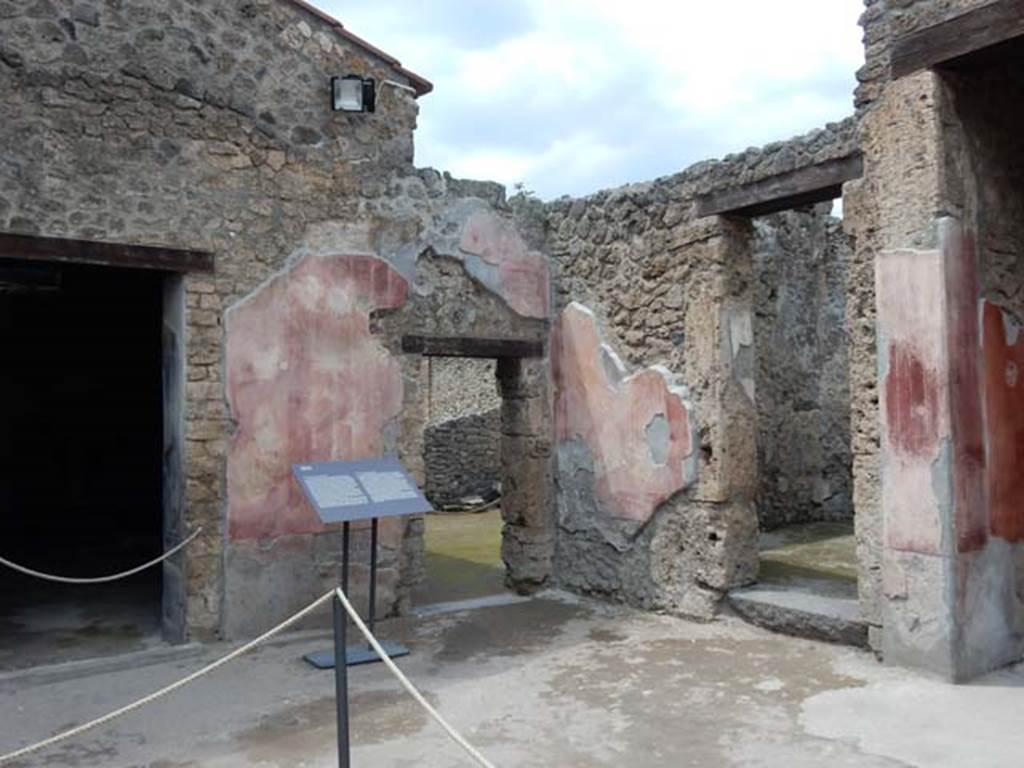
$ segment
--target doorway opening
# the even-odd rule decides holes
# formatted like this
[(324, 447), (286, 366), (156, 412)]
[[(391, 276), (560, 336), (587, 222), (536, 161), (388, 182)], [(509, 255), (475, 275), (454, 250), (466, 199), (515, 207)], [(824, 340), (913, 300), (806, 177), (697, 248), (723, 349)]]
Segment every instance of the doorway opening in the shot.
[[(858, 621), (858, 577), (852, 484), (850, 349), (846, 297), (853, 250), (832, 201), (823, 201), (811, 209), (788, 211), (753, 220), (754, 294), (754, 339), (757, 359), (755, 386), (758, 421), (760, 561), (758, 585), (734, 598), (749, 615), (787, 616), (781, 605), (791, 609), (797, 623), (801, 614), (818, 615), (833, 634), (825, 638), (862, 643), (863, 628)], [(784, 625), (771, 628), (804, 634)]]
[(427, 370), (428, 392), (424, 452), (426, 494), (436, 511), (425, 516), (425, 577), (414, 598), (418, 606), (483, 598), (504, 593), (506, 572), (501, 553), (503, 523), (501, 505), (501, 399), (497, 389), (496, 360), (484, 358), (426, 357), (424, 364)]
[[(0, 258), (0, 348), (5, 356), (0, 375), (0, 552), (8, 559), (39, 571), (71, 576), (100, 576), (128, 569), (160, 555), (164, 548), (163, 471), (164, 435), (163, 328), (165, 273), (153, 270), (23, 261)], [(142, 650), (162, 643), (162, 569), (158, 566), (129, 578), (105, 584), (71, 585), (45, 581), (0, 568), (0, 671)]]

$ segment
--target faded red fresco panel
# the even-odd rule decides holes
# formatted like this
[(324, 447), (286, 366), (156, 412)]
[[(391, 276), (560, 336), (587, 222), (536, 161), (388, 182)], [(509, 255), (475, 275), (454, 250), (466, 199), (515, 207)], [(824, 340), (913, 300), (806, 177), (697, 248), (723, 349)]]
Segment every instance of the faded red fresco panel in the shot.
[(400, 365), (369, 332), (369, 318), (372, 310), (400, 307), (407, 297), (407, 282), (385, 262), (368, 256), (308, 256), (232, 309), (226, 319), (226, 384), (230, 410), (238, 426), (229, 446), (227, 476), (229, 537), (235, 539), (264, 538), (323, 530), (291, 475), (291, 464), (304, 461), (361, 459), (382, 454), (382, 433), (387, 422), (399, 414), (403, 400)]
[(908, 344), (894, 343), (889, 349), (889, 369), (885, 383), (886, 391), (886, 417), (891, 445), (898, 451), (915, 456), (927, 456), (932, 454), (937, 446), (939, 430), (939, 388), (936, 371), (928, 367), (920, 360), (912, 346)]
[(953, 440), (953, 476), (957, 551), (964, 552), (981, 550), (987, 541), (988, 529), (984, 484), (985, 470), (984, 441), (985, 436), (982, 412), (980, 334), (978, 305), (980, 294), (974, 232), (948, 216), (940, 224), (940, 241), (945, 265), (949, 319), (947, 333), (949, 367), (950, 427)]
[(687, 466), (694, 450), (690, 412), (679, 394), (671, 390), (665, 376), (660, 370), (650, 368), (621, 379), (609, 368), (595, 319), (590, 311), (578, 304), (570, 304), (559, 319), (552, 345), (553, 369), (556, 386), (555, 412), (557, 437), (560, 443), (576, 439), (584, 441), (593, 457), (598, 498), (602, 508), (614, 517), (641, 522), (647, 521), (659, 505), (693, 480)]
[(548, 259), (538, 252), (530, 250), (512, 225), (503, 219), (489, 212), (478, 212), (469, 217), (462, 231), (460, 250), (479, 257), (485, 263), (498, 268), (497, 284), (492, 284), (486, 280), (488, 287), (502, 297), (513, 310), (524, 317), (547, 318), (550, 312)]
[(992, 534), (1011, 542), (1024, 541), (1024, 334), (1011, 331), (1000, 306), (985, 302), (983, 310), (983, 341), (985, 376), (985, 413), (988, 430), (989, 460), (985, 476), (989, 501), (989, 521)]

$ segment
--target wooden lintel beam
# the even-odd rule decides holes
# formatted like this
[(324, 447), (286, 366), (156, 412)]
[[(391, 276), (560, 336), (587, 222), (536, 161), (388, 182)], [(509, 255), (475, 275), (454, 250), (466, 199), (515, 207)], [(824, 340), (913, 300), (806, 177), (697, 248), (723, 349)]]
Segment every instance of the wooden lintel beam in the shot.
[(214, 256), (209, 252), (102, 242), (32, 236), (18, 234), (0, 233), (0, 259), (92, 264), (105, 266), (150, 269), (177, 272), (197, 272), (208, 273), (214, 271)]
[(908, 34), (893, 41), (891, 52), (891, 69), (894, 78), (899, 78), (924, 69), (945, 66), (970, 65), (969, 59), (975, 54), (983, 55), (985, 51), (1004, 46), (1015, 39), (1024, 38), (1024, 0), (998, 0), (935, 25)]
[(841, 197), (843, 183), (861, 177), (863, 170), (862, 156), (858, 153), (798, 169), (740, 186), (721, 189), (699, 196), (697, 200), (697, 216), (727, 215), (747, 217), (759, 216), (797, 208)]
[(484, 358), (533, 358), (542, 357), (544, 353), (543, 341), (519, 339), (502, 339), (471, 337), (440, 337), (412, 335), (402, 337), (402, 351), (427, 356)]

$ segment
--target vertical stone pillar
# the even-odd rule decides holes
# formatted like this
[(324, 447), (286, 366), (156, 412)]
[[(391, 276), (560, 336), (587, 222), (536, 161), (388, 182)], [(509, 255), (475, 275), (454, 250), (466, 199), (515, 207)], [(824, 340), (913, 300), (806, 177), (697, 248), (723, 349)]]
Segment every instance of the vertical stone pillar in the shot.
[(928, 669), (955, 681), (965, 680), (1020, 657), (1020, 633), (1012, 625), (1013, 588), (1008, 547), (992, 538), (986, 463), (991, 460), (990, 430), (998, 425), (985, 423), (980, 270), (970, 209), (980, 201), (972, 199), (967, 169), (961, 162), (962, 132), (947, 89), (936, 74), (926, 73), (890, 83), (865, 124), (866, 177), (875, 197), (873, 219), (876, 250), (882, 535), (882, 647), (887, 661)]
[(508, 585), (521, 593), (529, 593), (546, 585), (551, 577), (554, 551), (553, 464), (553, 446), (550, 372), (545, 359), (517, 359), (505, 358), (498, 361), (497, 376), (501, 397), (501, 457), (503, 534), (502, 555), (506, 565)]
[(719, 217), (716, 222), (718, 235), (713, 242), (712, 258), (717, 265), (702, 295), (687, 316), (688, 334), (704, 340), (700, 346), (708, 345), (697, 362), (710, 384), (697, 406), (704, 455), (694, 496), (705, 533), (696, 574), (701, 584), (721, 592), (753, 582), (758, 571), (758, 526), (755, 499), (759, 484), (755, 379), (756, 363), (753, 328), (753, 233), (750, 220)]

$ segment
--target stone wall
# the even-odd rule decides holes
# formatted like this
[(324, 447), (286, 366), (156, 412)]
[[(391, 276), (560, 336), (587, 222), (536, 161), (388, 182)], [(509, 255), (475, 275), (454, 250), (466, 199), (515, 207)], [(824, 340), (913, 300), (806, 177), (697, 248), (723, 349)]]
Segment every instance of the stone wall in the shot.
[(501, 430), (500, 407), (481, 413), (471, 413), (427, 426), (425, 437), (425, 452), (426, 496), (437, 507), (456, 503), (465, 497), (478, 496), (487, 499), (500, 487), (500, 446)]
[(428, 424), (439, 424), (469, 414), (482, 414), (500, 407), (496, 376), (496, 361), (491, 359), (453, 358), (429, 358), (426, 363), (429, 383)]
[[(695, 166), (674, 176), (597, 193), (585, 198), (555, 200), (546, 209), (547, 237), (556, 287), (556, 308), (564, 312), (573, 300), (594, 313), (601, 343), (622, 356), (622, 370), (609, 376), (630, 381), (630, 371), (653, 364), (661, 367), (668, 380), (684, 386), (696, 431), (694, 446), (695, 476), (658, 504), (644, 524), (624, 532), (612, 508), (575, 480), (589, 474), (598, 440), (582, 437), (591, 455), (575, 450), (577, 432), (559, 435), (558, 491), (560, 495), (557, 576), (564, 584), (641, 604), (704, 617), (712, 615), (723, 592), (756, 576), (757, 417), (755, 391), (753, 228), (739, 220), (695, 217), (695, 198), (710, 189), (755, 181), (805, 165), (849, 155), (855, 146), (855, 125), (848, 121), (802, 137)], [(643, 440), (635, 421), (625, 421), (623, 441)], [(567, 384), (556, 377), (556, 406), (561, 407)], [(595, 412), (594, 419), (613, 418)], [(567, 498), (576, 509), (566, 511)]]
[(850, 437), (849, 345), (846, 324), (846, 285), (852, 249), (839, 220), (827, 217), (831, 202), (815, 213), (791, 212), (755, 220), (754, 272), (756, 277), (754, 335), (757, 358), (756, 396), (758, 419), (758, 443), (761, 478), (757, 512), (763, 529), (790, 523), (853, 518)]
[[(305, 505), (283, 467), (294, 460), (356, 458), (394, 450), (422, 482), (422, 451), (428, 384), (421, 359), (400, 354), (403, 332), (544, 338), (549, 297), (546, 259), (524, 245), (503, 210), (503, 191), (497, 185), (462, 181), (412, 166), (416, 100), (404, 90), (382, 86), (374, 115), (330, 112), (328, 77), (350, 71), (407, 83), (409, 74), (297, 4), (280, 0), (211, 4), (184, 2), (77, 3), (56, 1), (35, 3), (0, 2), (0, 92), (7, 109), (0, 131), (0, 231), (211, 251), (217, 261), (213, 275), (184, 278), (183, 310), (170, 336), (184, 340), (184, 517), (167, 530), (204, 528), (183, 559), (187, 627), (192, 637), (250, 634), (297, 608), (336, 582), (338, 542), (301, 512)], [(380, 609), (400, 610), (420, 572), (422, 520), (394, 520), (382, 525)], [(320, 406), (340, 407), (336, 386), (357, 386), (346, 410), (329, 426), (312, 418)], [(544, 580), (541, 536), (525, 570), (534, 583)], [(374, 368), (376, 389), (351, 368), (355, 358)], [(369, 532), (356, 528), (356, 559), (363, 562)], [(335, 340), (331, 355), (296, 355), (300, 349), (322, 349), (325, 337)], [(363, 589), (366, 573), (357, 569), (353, 586)]]
[(876, 326), (875, 261), (885, 247), (929, 247), (935, 244), (934, 230), (923, 224), (929, 211), (939, 210), (939, 200), (924, 193), (939, 162), (934, 139), (922, 142), (919, 138), (934, 115), (933, 99), (920, 74), (893, 84), (889, 64), (890, 46), (895, 37), (919, 30), (986, 4), (991, 0), (866, 0), (861, 23), (864, 29), (865, 65), (858, 73), (859, 84), (855, 97), (861, 128), (860, 144), (866, 151), (864, 178), (846, 185), (844, 191), (844, 227), (855, 245), (848, 278), (847, 313), (850, 338), (851, 442), (853, 454), (853, 495), (857, 536), (861, 614), (874, 628), (870, 634), (873, 647), (881, 647), (883, 529), (881, 501), (880, 421)]

